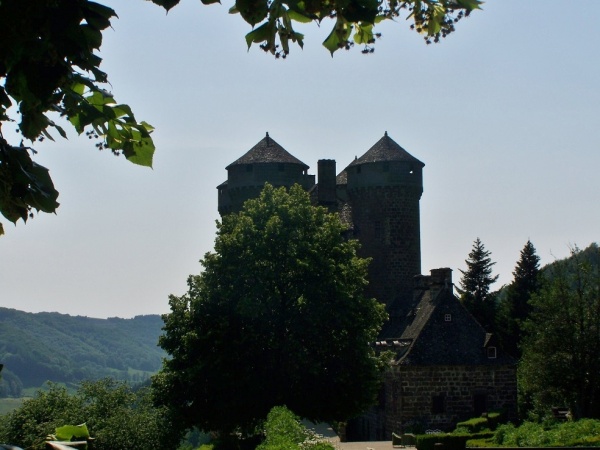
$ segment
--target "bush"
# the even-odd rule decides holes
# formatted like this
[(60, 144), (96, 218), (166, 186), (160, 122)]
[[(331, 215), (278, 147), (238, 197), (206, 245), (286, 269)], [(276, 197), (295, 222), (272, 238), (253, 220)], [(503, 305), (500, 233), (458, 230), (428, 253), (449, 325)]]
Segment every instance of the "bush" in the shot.
[(490, 429), (488, 419), (484, 417), (478, 417), (480, 418), (475, 418), (465, 421), (457, 423), (456, 428), (458, 429), (465, 430), (466, 432), (471, 434), (479, 432), (485, 429)]
[(84, 382), (75, 394), (71, 394), (63, 387), (52, 384), (48, 391), (38, 391), (34, 398), (25, 401), (22, 406), (0, 418), (0, 441), (26, 448), (37, 448), (41, 442), (42, 448), (46, 436), (54, 433), (57, 427), (86, 423), (91, 435), (95, 437), (94, 448), (98, 450), (153, 450), (157, 448), (172, 449), (178, 446), (181, 435), (168, 419), (165, 409), (153, 407), (148, 389), (134, 392), (127, 384), (108, 379), (95, 382)]
[(554, 447), (577, 446), (600, 446), (600, 421), (589, 419), (583, 419), (578, 421), (554, 424), (550, 426), (531, 422), (525, 422), (521, 426), (517, 427), (511, 424), (503, 425), (498, 427), (494, 440), (496, 444), (500, 446), (521, 447)]
[(464, 450), (466, 447), (466, 442), (472, 436), (469, 434), (443, 434), (434, 434), (418, 435), (416, 438), (417, 442), (416, 446), (418, 450), (435, 450), (435, 443), (442, 443), (444, 450)]
[(324, 441), (312, 431), (303, 426), (295, 415), (285, 407), (279, 406), (274, 408), (269, 412), (265, 426), (265, 440), (255, 450), (334, 450), (333, 445)]

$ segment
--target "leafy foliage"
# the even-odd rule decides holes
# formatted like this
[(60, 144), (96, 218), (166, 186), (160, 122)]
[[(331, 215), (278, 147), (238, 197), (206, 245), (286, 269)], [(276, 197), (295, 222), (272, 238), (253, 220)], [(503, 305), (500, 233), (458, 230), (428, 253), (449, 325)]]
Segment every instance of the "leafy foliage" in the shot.
[(501, 425), (497, 430), (494, 440), (496, 445), (511, 447), (558, 447), (591, 446), (600, 446), (600, 422), (596, 420), (586, 419), (575, 421), (571, 421), (563, 423), (555, 423), (551, 425), (541, 423), (527, 422), (517, 427), (512, 424)]
[(159, 370), (164, 353), (157, 345), (162, 322), (159, 316), (139, 316), (132, 319), (96, 319), (53, 313), (43, 313), (33, 314), (0, 307), (0, 359), (5, 365), (5, 377), (0, 383), (0, 389), (8, 395), (17, 395), (22, 387), (38, 387), (48, 380), (56, 382), (76, 382), (86, 379), (96, 379), (108, 376), (140, 382)]
[(556, 262), (543, 270), (544, 280), (541, 290), (531, 298), (532, 313), (526, 324), (526, 337), (524, 341), (522, 361), (519, 370), (519, 379), (522, 389), (532, 397), (534, 412), (539, 417), (547, 416), (552, 406), (569, 407), (575, 417), (600, 417), (600, 405), (597, 400), (600, 395), (600, 380), (597, 376), (600, 371), (600, 249), (594, 244), (584, 251), (574, 248), (570, 258)]
[(95, 437), (94, 448), (98, 450), (152, 450), (157, 448), (172, 449), (176, 448), (181, 436), (180, 430), (171, 423), (165, 409), (153, 407), (149, 390), (134, 391), (125, 384), (108, 379), (104, 379), (96, 382), (84, 382), (75, 394), (69, 394), (65, 388), (53, 384), (47, 392), (39, 391), (33, 399), (25, 401), (20, 408), (0, 418), (0, 441), (9, 442), (23, 447), (44, 448), (39, 446), (45, 442), (47, 436), (59, 431), (69, 431), (64, 428), (64, 424), (85, 422), (90, 434)]
[(278, 450), (282, 449), (291, 450), (334, 450), (333, 445), (324, 441), (311, 430), (307, 429), (291, 411), (285, 407), (281, 406), (276, 406), (268, 414), (264, 429), (265, 435), (265, 441), (259, 445), (255, 450)]
[(494, 298), (490, 291), (490, 286), (497, 280), (498, 275), (492, 276), (492, 268), (495, 263), (490, 258), (491, 252), (487, 251), (479, 238), (477, 238), (474, 243), (466, 261), (467, 267), (465, 271), (459, 269), (462, 274), (460, 282), (460, 288), (457, 289), (460, 295), (460, 300), (479, 322), (483, 326), (488, 330), (492, 328), (494, 319), (495, 309)]
[[(478, 0), (236, 0), (235, 5), (230, 9), (230, 13), (239, 13), (246, 22), (254, 28), (245, 36), (249, 48), (254, 43), (260, 44), (260, 48), (276, 56), (285, 58), (289, 54), (291, 42), (303, 47), (304, 36), (294, 30), (294, 22), (301, 23), (315, 22), (319, 24), (326, 18), (335, 21), (331, 32), (322, 44), (332, 53), (343, 48), (348, 49), (355, 44), (364, 45), (363, 53), (371, 53), (376, 39), (381, 35), (374, 32), (373, 28), (375, 24), (387, 19), (392, 20), (402, 16), (406, 10), (406, 18), (413, 21), (411, 28), (422, 34), (427, 43), (438, 42), (454, 31), (456, 23), (475, 9), (479, 9), (482, 2)], [(151, 0), (157, 4), (163, 6), (167, 11), (179, 3), (179, 0)], [(206, 4), (215, 3), (219, 0), (201, 0)]]
[(100, 140), (96, 147), (109, 149), (116, 154), (123, 154), (129, 160), (140, 165), (151, 166), (154, 147), (150, 134), (153, 128), (145, 122), (138, 122), (129, 106), (116, 103), (112, 94), (103, 88), (108, 82), (107, 75), (99, 69), (101, 59), (95, 52), (101, 48), (103, 30), (110, 26), (110, 20), (117, 15), (111, 8), (89, 0), (3, 0), (0, 4), (0, 27), (2, 34), (0, 41), (0, 213), (14, 224), (19, 219), (26, 221), (33, 211), (54, 212), (58, 206), (57, 195), (47, 169), (33, 162), (29, 154), (33, 149), (21, 145), (12, 147), (2, 136), (2, 125), (17, 121), (17, 130), (24, 138), (32, 142), (46, 138), (53, 140), (52, 129), (65, 139), (66, 133), (50, 114), (67, 118), (79, 134), (86, 132), (89, 136)]
[(501, 344), (504, 350), (517, 357), (521, 356), (520, 344), (523, 334), (523, 323), (529, 316), (531, 309), (529, 302), (530, 297), (540, 289), (539, 271), (540, 273), (539, 263), (540, 259), (532, 243), (529, 240), (521, 251), (519, 260), (513, 272), (514, 278), (499, 302), (495, 321)]
[[(33, 217), (34, 210), (49, 213), (56, 212), (58, 193), (46, 168), (33, 162), (29, 153), (36, 154), (32, 147), (10, 144), (2, 136), (2, 126), (15, 121), (17, 131), (26, 139), (33, 142), (47, 138), (53, 140), (52, 130), (65, 139), (67, 135), (58, 118), (66, 118), (79, 134), (98, 140), (96, 146), (100, 149), (108, 149), (117, 155), (122, 154), (131, 162), (151, 167), (155, 147), (151, 137), (152, 125), (136, 119), (131, 108), (125, 104), (118, 104), (107, 88), (108, 75), (100, 69), (101, 59), (97, 53), (102, 43), (102, 32), (109, 27), (116, 14), (112, 8), (90, 0), (1, 0), (0, 5), (0, 118), (0, 214), (13, 223)], [(363, 53), (373, 52), (372, 45), (380, 34), (373, 31), (374, 25), (384, 19), (396, 19), (405, 9), (413, 23), (410, 27), (424, 35), (427, 43), (436, 42), (454, 31), (456, 23), (473, 10), (480, 8), (481, 0), (236, 0), (230, 12), (240, 14), (254, 29), (245, 36), (248, 47), (257, 42), (264, 51), (286, 58), (290, 50), (290, 42), (303, 46), (304, 35), (294, 30), (293, 23), (320, 22), (329, 17), (335, 21), (332, 31), (323, 44), (332, 54), (340, 48), (348, 49), (356, 43), (364, 46)], [(151, 0), (168, 10), (178, 4), (180, 0)], [(213, 4), (219, 0), (201, 0), (205, 4)], [(5, 232), (0, 222), (0, 236)]]
[(165, 332), (158, 342), (171, 357), (154, 380), (161, 402), (169, 404), (187, 426), (197, 426), (206, 431), (230, 431), (239, 428), (249, 432), (265, 418), (272, 407), (284, 404), (301, 416), (316, 421), (342, 420), (360, 413), (375, 401), (380, 375), (374, 352), (369, 343), (374, 341), (385, 318), (384, 307), (375, 300), (364, 297), (368, 261), (356, 256), (357, 242), (343, 239), (344, 226), (337, 215), (328, 213), (325, 208), (311, 206), (308, 194), (297, 184), (288, 193), (284, 188), (276, 189), (267, 184), (258, 199), (247, 200), (241, 213), (226, 215), (219, 224), (214, 253), (207, 253), (202, 261), (204, 272), (188, 279), (189, 292), (181, 297), (170, 296), (171, 313), (164, 316)]

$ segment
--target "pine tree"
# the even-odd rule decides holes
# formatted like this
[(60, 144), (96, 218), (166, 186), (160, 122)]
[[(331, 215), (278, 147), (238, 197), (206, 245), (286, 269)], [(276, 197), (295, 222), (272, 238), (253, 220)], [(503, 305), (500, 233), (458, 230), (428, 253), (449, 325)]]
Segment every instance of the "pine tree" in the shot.
[(540, 259), (533, 245), (529, 239), (520, 253), (520, 258), (513, 272), (513, 281), (506, 289), (506, 294), (499, 303), (496, 321), (498, 334), (504, 350), (517, 357), (521, 356), (520, 344), (523, 336), (522, 324), (529, 317), (531, 310), (529, 302), (530, 296), (540, 290), (539, 270), (539, 263)]
[(479, 238), (477, 238), (474, 243), (471, 251), (465, 261), (468, 269), (464, 271), (459, 269), (462, 274), (460, 282), (460, 288), (457, 289), (460, 295), (460, 300), (479, 322), (485, 328), (489, 330), (493, 327), (495, 307), (494, 302), (494, 295), (490, 293), (490, 286), (497, 280), (498, 275), (492, 277), (492, 267), (495, 263), (490, 258), (491, 252), (487, 251)]

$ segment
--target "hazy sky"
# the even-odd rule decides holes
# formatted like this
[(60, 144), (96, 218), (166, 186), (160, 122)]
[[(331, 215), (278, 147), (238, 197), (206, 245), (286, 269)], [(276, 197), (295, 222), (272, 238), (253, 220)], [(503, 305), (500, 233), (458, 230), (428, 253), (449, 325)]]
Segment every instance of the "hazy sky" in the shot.
[(457, 31), (440, 44), (427, 46), (404, 20), (379, 26), (383, 36), (372, 55), (362, 55), (359, 48), (330, 55), (321, 45), (333, 23), (305, 27), (305, 50), (294, 47), (287, 61), (276, 60), (256, 47), (247, 52), (244, 36), (251, 29), (240, 17), (228, 15), (230, 4), (203, 6), (198, 0), (184, 0), (166, 16), (163, 9), (143, 0), (109, 1), (120, 17), (105, 34), (101, 56), (117, 100), (132, 105), (137, 118), (154, 124), (157, 149), (153, 170), (136, 166), (105, 152), (97, 152), (92, 142), (69, 129), (69, 139), (36, 144), (38, 162), (50, 168), (62, 203), (56, 215), (42, 214), (15, 227), (1, 217), (7, 235), (0, 237), (0, 306), (34, 312), (50, 311), (95, 317), (121, 317), (168, 312), (168, 295), (185, 293), (187, 275), (200, 272), (199, 259), (213, 248), (217, 210), (217, 185), (226, 179), (225, 167), (246, 152), (269, 132), (271, 137), (316, 172), (317, 159), (334, 158), (340, 170), (371, 147), (387, 131), (396, 142), (426, 164), (421, 209), (422, 271), (451, 266), (456, 284), (474, 240), (479, 236), (497, 264), (494, 271), (501, 276), (494, 289), (510, 281), (522, 246), (531, 238), (544, 264), (568, 255), (570, 245), (586, 246), (599, 241), (600, 219), (600, 57), (599, 0), (489, 0), (480, 11), (458, 24)]

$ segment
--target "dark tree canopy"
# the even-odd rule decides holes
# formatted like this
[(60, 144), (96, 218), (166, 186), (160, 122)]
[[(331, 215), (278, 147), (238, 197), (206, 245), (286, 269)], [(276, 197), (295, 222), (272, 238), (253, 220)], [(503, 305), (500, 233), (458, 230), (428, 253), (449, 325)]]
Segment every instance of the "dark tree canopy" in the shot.
[(496, 327), (504, 350), (517, 357), (521, 356), (520, 345), (523, 333), (522, 327), (524, 322), (529, 316), (531, 309), (529, 302), (530, 297), (540, 289), (539, 265), (540, 259), (533, 244), (528, 240), (520, 254), (520, 258), (513, 272), (513, 282), (506, 287), (506, 291), (498, 305), (498, 310), (496, 316)]
[[(145, 122), (137, 120), (129, 106), (117, 103), (109, 89), (107, 74), (100, 69), (101, 59), (97, 53), (102, 43), (102, 32), (109, 27), (116, 14), (110, 7), (88, 0), (1, 0), (0, 5), (0, 214), (13, 223), (33, 217), (34, 211), (55, 212), (59, 205), (57, 191), (47, 169), (33, 161), (34, 150), (31, 146), (38, 140), (58, 135), (67, 137), (59, 119), (65, 117), (79, 134), (86, 133), (100, 149), (107, 149), (137, 164), (151, 166), (155, 147), (150, 134), (153, 128)], [(332, 53), (340, 48), (349, 48), (353, 43), (364, 44), (363, 52), (370, 53), (377, 34), (372, 27), (382, 19), (394, 19), (404, 11), (414, 24), (410, 26), (423, 35), (428, 43), (434, 42), (454, 31), (455, 23), (480, 5), (481, 0), (309, 0), (237, 0), (229, 11), (238, 14), (254, 28), (246, 36), (248, 47), (257, 42), (265, 50), (279, 57), (288, 55), (290, 41), (303, 45), (303, 35), (293, 30), (293, 23), (320, 22), (330, 18), (336, 23), (323, 45)], [(2, 127), (13, 122), (26, 143), (9, 143), (2, 133)], [(168, 10), (178, 4), (180, 0), (151, 0)], [(219, 0), (201, 0), (205, 4), (215, 3)], [(4, 233), (0, 221), (0, 235)]]
[(204, 272), (188, 279), (189, 292), (181, 297), (170, 296), (171, 313), (164, 316), (165, 332), (158, 343), (170, 356), (154, 380), (159, 401), (170, 406), (187, 426), (196, 426), (207, 431), (253, 430), (274, 406), (285, 405), (298, 415), (316, 421), (344, 420), (360, 413), (375, 402), (380, 380), (380, 369), (372, 345), (386, 317), (383, 305), (364, 296), (368, 260), (356, 257), (357, 241), (346, 241), (343, 236), (345, 228), (337, 216), (320, 207), (313, 207), (307, 194), (298, 184), (287, 192), (285, 188), (275, 189), (267, 184), (259, 198), (247, 201), (241, 213), (228, 215), (219, 223), (214, 253), (207, 253), (202, 261)]
[(519, 369), (519, 380), (522, 390), (532, 399), (533, 411), (542, 417), (554, 406), (568, 406), (576, 418), (585, 417), (600, 418), (600, 376), (600, 281), (600, 249), (594, 244), (585, 250), (573, 249), (570, 258), (556, 262), (544, 269), (542, 288), (531, 299), (532, 312), (525, 325), (526, 334), (524, 339), (522, 360)]
[(460, 282), (460, 288), (456, 288), (460, 295), (460, 299), (465, 306), (484, 327), (489, 330), (493, 326), (494, 310), (494, 297), (490, 292), (490, 286), (498, 279), (498, 275), (492, 277), (492, 270), (494, 263), (490, 258), (491, 252), (487, 251), (479, 238), (477, 238), (474, 243), (471, 251), (465, 261), (468, 269), (464, 270), (459, 269), (462, 274)]

